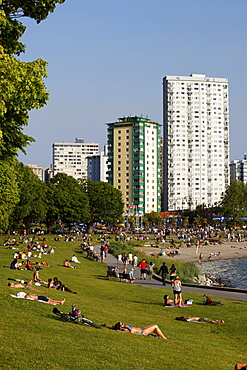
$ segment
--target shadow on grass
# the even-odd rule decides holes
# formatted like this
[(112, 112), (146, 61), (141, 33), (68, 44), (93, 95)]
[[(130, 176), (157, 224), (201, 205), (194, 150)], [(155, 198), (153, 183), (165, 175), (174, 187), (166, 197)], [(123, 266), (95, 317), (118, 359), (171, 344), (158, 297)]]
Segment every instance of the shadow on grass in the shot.
[(163, 306), (164, 307), (162, 303), (149, 302), (145, 301), (132, 301), (133, 303), (144, 304), (148, 305)]

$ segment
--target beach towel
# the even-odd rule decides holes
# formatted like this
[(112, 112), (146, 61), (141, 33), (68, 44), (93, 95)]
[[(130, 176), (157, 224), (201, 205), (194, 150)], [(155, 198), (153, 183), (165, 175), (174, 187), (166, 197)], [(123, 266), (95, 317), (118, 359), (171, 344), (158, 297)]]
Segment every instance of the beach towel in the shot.
[(181, 306), (175, 305), (171, 305), (163, 306), (167, 308), (169, 307), (170, 308), (179, 307), (177, 308), (187, 307), (191, 307), (191, 304), (185, 304)]
[[(44, 300), (37, 300), (30, 298), (26, 298), (23, 296), (24, 297), (20, 296), (19, 296), (11, 294), (10, 295), (11, 297), (16, 298), (26, 299), (29, 300), (36, 301), (44, 303), (48, 303), (51, 304), (51, 303), (43, 301)], [(51, 305), (55, 305), (57, 304), (53, 304)]]
[[(116, 331), (128, 334), (131, 334), (142, 335), (144, 334), (138, 333), (129, 333), (125, 331), (121, 330), (116, 330)], [(144, 335), (146, 336), (152, 337), (155, 338), (162, 338), (156, 335), (151, 333), (152, 334)]]

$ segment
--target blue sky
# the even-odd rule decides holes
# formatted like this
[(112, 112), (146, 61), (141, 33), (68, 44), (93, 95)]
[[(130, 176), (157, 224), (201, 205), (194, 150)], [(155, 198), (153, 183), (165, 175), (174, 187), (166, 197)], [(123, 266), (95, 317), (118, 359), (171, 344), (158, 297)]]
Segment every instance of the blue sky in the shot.
[(25, 133), (35, 138), (37, 142), (27, 147), (27, 156), (20, 154), (19, 159), (24, 163), (48, 167), (51, 162), (52, 142), (74, 142), (76, 138), (84, 138), (86, 142), (100, 143), (101, 150), (106, 142), (106, 122), (113, 122), (124, 115), (148, 115), (150, 119), (162, 123), (162, 80), (165, 75), (181, 75), (188, 76), (192, 73), (204, 73), (209, 77), (225, 77), (229, 79), (230, 102), (230, 125), (231, 159), (243, 159), (243, 152), (247, 151), (247, 24), (246, 20), (247, 4), (245, 0), (155, 0), (67, 0), (64, 4), (58, 5), (56, 11), (38, 26), (33, 20), (23, 19), (27, 29), (22, 40), (27, 45), (27, 51), (21, 58), (24, 62), (42, 58), (49, 63), (48, 72), (49, 76), (45, 83), (50, 93), (50, 100), (45, 108), (31, 112), (29, 126), (25, 129)]

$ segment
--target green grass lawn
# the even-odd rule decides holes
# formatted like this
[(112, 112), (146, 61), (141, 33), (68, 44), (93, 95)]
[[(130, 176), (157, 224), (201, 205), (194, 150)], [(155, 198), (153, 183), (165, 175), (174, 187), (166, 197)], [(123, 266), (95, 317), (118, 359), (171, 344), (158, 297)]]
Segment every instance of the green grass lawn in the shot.
[[(54, 242), (50, 235), (48, 244), (55, 247), (55, 254), (41, 258), (50, 262), (51, 267), (44, 267), (39, 274), (45, 280), (56, 276), (66, 285), (79, 294), (49, 290), (45, 295), (58, 300), (66, 298), (62, 311), (69, 312), (72, 302), (88, 318), (99, 324), (106, 323), (111, 325), (119, 321), (135, 326), (144, 326), (157, 323), (169, 340), (165, 340), (125, 333), (117, 332), (104, 328), (100, 330), (78, 324), (61, 322), (52, 312), (53, 305), (22, 299), (15, 299), (10, 296), (20, 290), (7, 287), (8, 278), (32, 279), (32, 272), (11, 270), (3, 267), (12, 261), (14, 251), (0, 246), (1, 254), (1, 294), (0, 298), (1, 312), (1, 352), (0, 365), (2, 369), (115, 369), (176, 369), (180, 370), (189, 369), (234, 369), (235, 364), (247, 362), (247, 303), (221, 299), (223, 305), (212, 307), (198, 305), (202, 300), (201, 294), (184, 293), (183, 298), (194, 300), (192, 307), (178, 308), (163, 308), (163, 294), (171, 292), (163, 288), (148, 288), (106, 279), (107, 265), (88, 260), (80, 251), (80, 242)], [(198, 316), (225, 320), (226, 324), (222, 325), (180, 322), (175, 320), (175, 316)], [(78, 269), (68, 269), (61, 266), (65, 258), (70, 259), (74, 253), (81, 262)], [(44, 286), (36, 289), (45, 290)]]

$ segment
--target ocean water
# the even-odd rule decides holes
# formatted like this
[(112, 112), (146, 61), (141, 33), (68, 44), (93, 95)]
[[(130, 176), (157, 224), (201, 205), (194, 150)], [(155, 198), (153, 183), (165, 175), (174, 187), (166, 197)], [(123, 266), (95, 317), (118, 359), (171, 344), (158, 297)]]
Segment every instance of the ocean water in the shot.
[(246, 289), (247, 293), (247, 258), (243, 258), (241, 259), (235, 259), (221, 260), (211, 261), (203, 263), (199, 266), (201, 273), (216, 277), (216, 278), (220, 278), (229, 286), (240, 289)]

